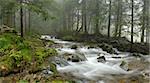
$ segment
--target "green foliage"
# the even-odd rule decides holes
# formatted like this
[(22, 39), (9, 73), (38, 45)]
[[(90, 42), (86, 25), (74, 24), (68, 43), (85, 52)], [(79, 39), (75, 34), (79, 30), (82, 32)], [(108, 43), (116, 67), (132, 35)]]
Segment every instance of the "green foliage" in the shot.
[(1, 0), (0, 6), (1, 8), (0, 16), (7, 16), (7, 14), (10, 14), (16, 11), (18, 6), (17, 2), (15, 1), (17, 0), (6, 0), (8, 1), (4, 0)]
[(50, 41), (47, 42), (48, 47), (49, 46), (52, 46), (55, 42), (50, 40)]
[(52, 63), (50, 63), (50, 68), (53, 73), (54, 71), (54, 74), (57, 74), (58, 72), (56, 68), (56, 65)]
[(26, 80), (20, 80), (16, 83), (30, 83)]
[(0, 38), (0, 48), (5, 48), (9, 47), (9, 45), (10, 41), (6, 40), (6, 38)]
[(57, 55), (57, 51), (56, 50), (51, 48), (47, 49), (43, 47), (40, 47), (36, 48), (35, 54), (35, 58), (38, 65), (42, 65), (42, 63), (47, 59), (45, 58), (53, 56)]
[[(5, 54), (2, 56), (0, 56), (0, 73), (5, 72), (4, 69), (5, 68), (6, 68), (5, 71), (6, 69), (8, 73), (16, 69), (23, 68), (28, 65), (32, 67), (32, 64), (30, 63), (35, 63), (36, 65), (35, 67), (38, 71), (38, 68), (41, 68), (45, 62), (46, 58), (49, 57), (57, 55), (57, 51), (56, 50), (51, 48), (47, 48), (43, 47), (45, 45), (39, 45), (44, 43), (40, 43), (43, 42), (37, 39), (32, 38), (33, 40), (26, 39), (24, 40), (16, 35), (12, 34), (2, 34), (4, 35), (0, 35), (0, 52)], [(56, 71), (55, 69), (54, 72)]]
[(29, 10), (34, 12), (38, 14), (38, 15), (41, 14), (41, 16), (45, 19), (43, 20), (47, 20), (48, 16), (48, 12), (39, 4), (37, 4), (33, 2), (34, 3), (27, 4), (25, 7), (29, 9)]
[(21, 6), (27, 9), (30, 9), (28, 10), (36, 13), (39, 15), (39, 14), (44, 18), (42, 19), (47, 20), (49, 16), (48, 12), (47, 11), (45, 6), (43, 5), (47, 3), (48, 4), (52, 3), (51, 2), (51, 0), (45, 0), (39, 1), (41, 0), (34, 1), (30, 1), (30, 3), (26, 2), (23, 2), (24, 5), (20, 4), (20, 2), (15, 0), (6, 0), (8, 1), (4, 0), (1, 0), (1, 1), (0, 5), (1, 9), (2, 12), (0, 12), (0, 16), (5, 16), (6, 15), (7, 17), (7, 14), (11, 14), (19, 10)]

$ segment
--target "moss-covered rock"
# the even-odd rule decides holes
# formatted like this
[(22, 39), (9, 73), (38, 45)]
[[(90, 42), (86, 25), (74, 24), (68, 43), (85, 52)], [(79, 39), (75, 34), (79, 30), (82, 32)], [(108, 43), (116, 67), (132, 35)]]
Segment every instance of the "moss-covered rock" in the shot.
[(57, 74), (58, 73), (56, 65), (54, 63), (50, 63), (49, 67), (50, 65), (50, 69), (53, 73), (54, 71), (54, 74)]
[(65, 53), (61, 56), (66, 60), (74, 62), (86, 61), (87, 59), (84, 54), (80, 53), (81, 52), (77, 52), (72, 54), (69, 53)]
[(111, 54), (115, 54), (116, 53), (112, 46), (105, 43), (104, 43), (97, 45), (105, 51)]

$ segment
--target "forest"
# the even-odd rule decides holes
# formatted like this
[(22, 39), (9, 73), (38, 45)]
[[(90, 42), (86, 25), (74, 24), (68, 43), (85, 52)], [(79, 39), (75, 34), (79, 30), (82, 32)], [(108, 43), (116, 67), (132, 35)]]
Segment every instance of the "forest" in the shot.
[(0, 83), (149, 83), (150, 81), (150, 15), (150, 0), (0, 0)]

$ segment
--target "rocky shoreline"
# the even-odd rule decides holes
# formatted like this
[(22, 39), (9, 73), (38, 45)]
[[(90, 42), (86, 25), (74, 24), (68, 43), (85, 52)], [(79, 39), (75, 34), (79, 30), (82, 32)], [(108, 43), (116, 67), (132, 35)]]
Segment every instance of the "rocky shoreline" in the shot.
[[(124, 52), (139, 53), (146, 55), (149, 55), (150, 51), (149, 53), (149, 43), (139, 43), (137, 42), (136, 44), (136, 42), (132, 44), (131, 44), (131, 43), (127, 38), (123, 37), (119, 38), (121, 37), (114, 38), (116, 37), (112, 37), (108, 38), (107, 36), (101, 35), (96, 35), (92, 34), (94, 35), (84, 34), (80, 34), (76, 35), (72, 35), (68, 36), (58, 35), (58, 38), (63, 39), (61, 40), (72, 41), (83, 43), (90, 45), (90, 47), (98, 46), (102, 47), (100, 46), (106, 46), (111, 48), (109, 49), (114, 48), (115, 48), (119, 50), (120, 51)], [(109, 51), (108, 52), (113, 54), (115, 52)], [(106, 47), (102, 48), (105, 50), (106, 50)], [(132, 49), (131, 50), (131, 45), (132, 45)]]

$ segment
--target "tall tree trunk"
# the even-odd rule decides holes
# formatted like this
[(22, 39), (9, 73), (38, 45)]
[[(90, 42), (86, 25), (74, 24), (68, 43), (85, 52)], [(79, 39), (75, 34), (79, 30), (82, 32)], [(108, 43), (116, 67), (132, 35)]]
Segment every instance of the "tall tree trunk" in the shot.
[(63, 26), (60, 31), (64, 31), (67, 30), (67, 18), (64, 10), (62, 20)]
[(84, 32), (87, 33), (88, 33), (87, 28), (87, 21), (86, 8), (86, 0), (83, 0), (83, 7), (84, 11), (83, 9), (84, 13), (83, 11), (84, 23)]
[[(84, 8), (83, 8), (83, 4), (82, 4), (82, 16), (81, 16), (81, 26), (80, 29), (78, 30), (79, 33), (81, 30), (83, 31), (83, 27), (84, 27)], [(82, 2), (83, 3), (83, 2)]]
[(132, 0), (131, 4), (132, 4), (131, 19), (131, 51), (132, 53), (133, 45), (133, 32), (134, 28), (133, 30), (134, 26), (134, 0)]
[(77, 8), (77, 24), (76, 31), (78, 31), (79, 27), (80, 19), (79, 10)]
[(146, 13), (146, 42), (149, 43), (150, 43), (150, 37), (149, 39), (150, 35), (150, 1), (148, 0), (146, 0), (146, 10), (147, 8)]
[(6, 14), (5, 12), (4, 19), (3, 23), (4, 21), (4, 25), (6, 25), (10, 27), (13, 27), (12, 23), (13, 25), (13, 16), (12, 9), (8, 9), (10, 10), (4, 10), (8, 12)]
[(20, 26), (21, 30), (20, 28), (21, 32), (21, 37), (24, 37), (23, 24), (23, 11), (22, 4), (22, 0), (20, 0), (20, 5), (21, 3), (20, 10)]
[(120, 0), (117, 0), (117, 4), (118, 2), (117, 7), (117, 15), (115, 27), (115, 32), (114, 36), (117, 37), (118, 33), (119, 25), (120, 21), (119, 23), (120, 15)]
[(96, 11), (95, 20), (96, 18), (95, 29), (95, 34), (99, 34), (99, 4), (98, 0), (96, 0), (96, 8), (95, 13)]
[(2, 10), (0, 7), (0, 12), (1, 16), (0, 17), (0, 22), (1, 20), (0, 25), (4, 24), (3, 23), (2, 19), (3, 21)]
[(87, 28), (87, 21), (86, 8), (86, 0), (83, 0), (82, 3), (82, 19), (81, 28), (78, 30), (83, 29), (81, 30), (85, 32), (83, 33), (88, 33)]
[[(27, 9), (27, 30), (30, 35), (31, 27), (31, 9)], [(26, 0), (27, 3), (31, 3), (30, 0)]]
[(142, 24), (142, 28), (141, 39), (142, 44), (144, 41), (145, 30), (146, 26), (145, 27), (146, 23), (145, 20), (146, 20), (145, 16), (146, 18), (146, 10), (145, 12), (146, 8), (146, 0), (143, 0), (144, 3), (143, 8), (143, 19), (141, 20), (143, 20)]
[(119, 37), (121, 37), (122, 25), (122, 13), (123, 15), (122, 6), (122, 2), (123, 1), (119, 0), (120, 4), (120, 14), (119, 12), (120, 16), (119, 23), (120, 21), (119, 26)]
[(16, 13), (14, 11), (13, 20), (13, 27), (16, 28)]
[(31, 11), (29, 9), (28, 14), (28, 31), (30, 34), (31, 28)]
[(79, 33), (82, 29), (83, 32), (84, 20), (83, 15), (80, 17), (82, 18), (81, 23), (81, 25), (78, 31)]
[(28, 33), (27, 30), (27, 9), (24, 9), (24, 33), (27, 34)]
[(89, 19), (87, 30), (89, 31), (89, 34), (91, 32), (90, 28), (91, 30), (91, 26), (92, 16), (90, 16)]
[(74, 18), (73, 11), (71, 11), (71, 31), (75, 30), (74, 29)]
[(110, 37), (110, 32), (111, 20), (111, 0), (109, 0), (109, 13), (108, 26), (108, 37)]
[(85, 12), (84, 19), (84, 29), (85, 33), (88, 33), (87, 28), (87, 17)]

